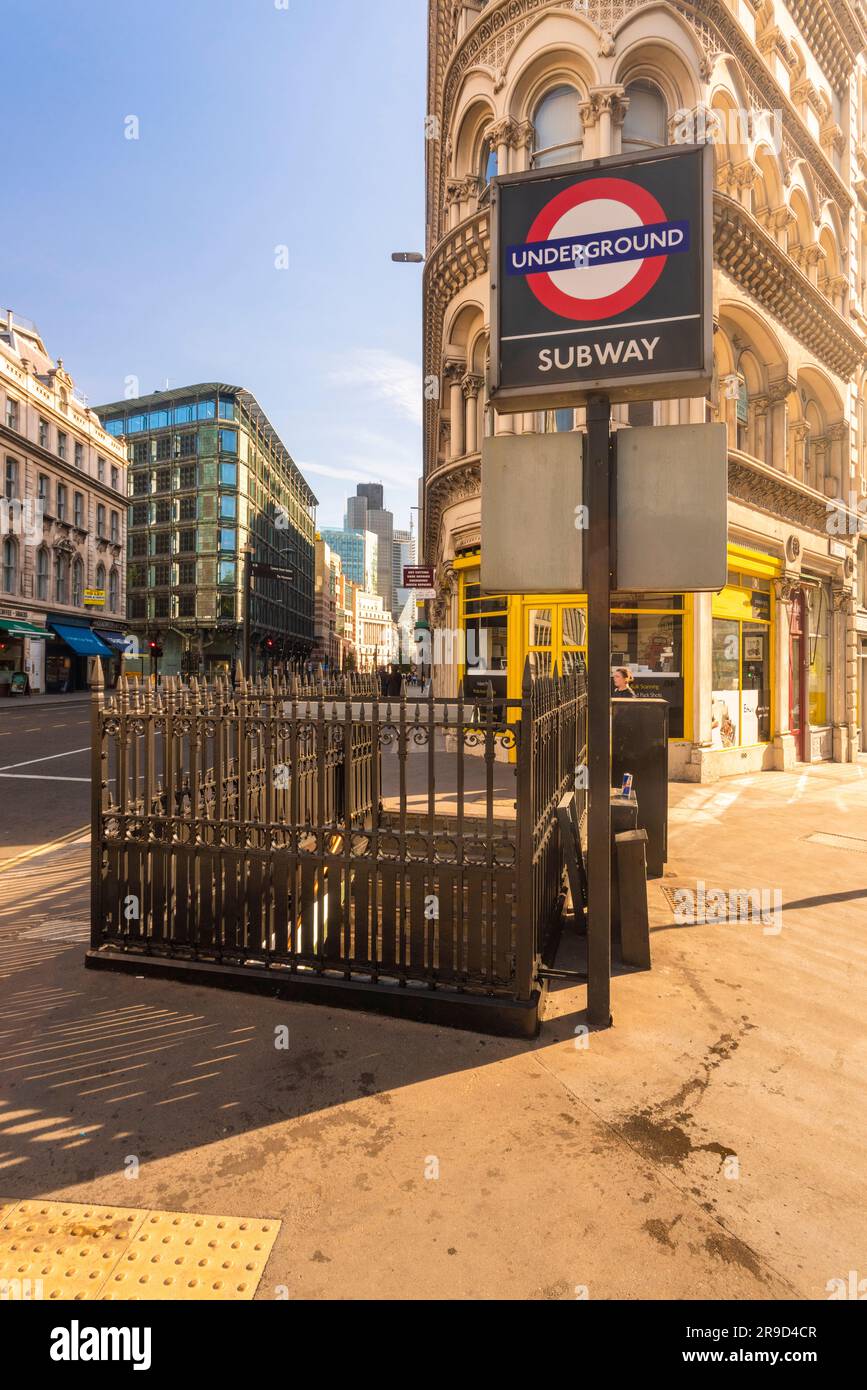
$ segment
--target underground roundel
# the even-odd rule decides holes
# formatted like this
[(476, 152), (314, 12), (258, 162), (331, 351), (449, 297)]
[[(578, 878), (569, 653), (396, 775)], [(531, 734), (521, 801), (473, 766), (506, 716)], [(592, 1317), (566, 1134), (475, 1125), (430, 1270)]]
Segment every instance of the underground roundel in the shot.
[(679, 251), (689, 245), (687, 231), (669, 226), (662, 208), (650, 192), (621, 178), (600, 178), (563, 191), (541, 212), (529, 231), (528, 244), (554, 246), (558, 258), (553, 263), (566, 268), (529, 276), (529, 286), (542, 304), (557, 313), (577, 320), (596, 320), (628, 310), (647, 294), (663, 271), (672, 240)]
[(705, 194), (708, 164), (704, 149), (671, 147), (579, 166), (506, 176), (496, 181), (498, 257), (497, 369), (491, 393), (495, 408), (507, 410), (506, 397), (520, 408), (532, 408), (531, 393), (545, 394), (545, 404), (580, 404), (583, 389), (604, 390), (625, 400), (646, 381), (650, 396), (701, 394), (709, 375), (709, 274)]

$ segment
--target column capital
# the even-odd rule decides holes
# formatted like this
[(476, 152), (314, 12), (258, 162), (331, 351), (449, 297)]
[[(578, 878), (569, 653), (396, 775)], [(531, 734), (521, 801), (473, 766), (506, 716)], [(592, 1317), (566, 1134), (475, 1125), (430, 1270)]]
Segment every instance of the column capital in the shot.
[(462, 379), (466, 372), (466, 364), (463, 360), (454, 358), (447, 358), (443, 365), (443, 376), (446, 382), (451, 386), (460, 386)]
[(461, 388), (465, 399), (476, 399), (483, 385), (483, 378), (477, 374), (468, 373), (461, 379)]

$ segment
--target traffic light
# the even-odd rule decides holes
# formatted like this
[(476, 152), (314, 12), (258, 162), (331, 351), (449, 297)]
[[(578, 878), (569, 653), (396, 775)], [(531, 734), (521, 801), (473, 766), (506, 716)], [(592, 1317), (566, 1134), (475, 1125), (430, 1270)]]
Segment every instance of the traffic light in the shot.
[(274, 651), (275, 643), (273, 636), (269, 635), (265, 639), (264, 644), (266, 652), (270, 654)]
[(161, 643), (156, 639), (150, 639), (148, 645), (150, 656), (155, 659), (160, 659), (163, 655), (163, 649)]

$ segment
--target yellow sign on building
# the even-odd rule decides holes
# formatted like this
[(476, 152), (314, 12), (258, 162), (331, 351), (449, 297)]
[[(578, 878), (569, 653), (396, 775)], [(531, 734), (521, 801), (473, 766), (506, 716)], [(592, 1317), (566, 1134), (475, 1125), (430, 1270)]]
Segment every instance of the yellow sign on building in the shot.
[(105, 605), (105, 589), (84, 588), (84, 605), (102, 607)]

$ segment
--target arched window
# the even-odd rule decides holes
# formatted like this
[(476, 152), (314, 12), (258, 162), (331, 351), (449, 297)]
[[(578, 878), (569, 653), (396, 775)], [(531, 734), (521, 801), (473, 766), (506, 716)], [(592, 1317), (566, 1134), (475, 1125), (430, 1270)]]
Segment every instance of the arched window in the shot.
[(119, 578), (117, 569), (113, 568), (110, 573), (109, 580), (108, 605), (110, 611), (115, 612), (118, 610), (119, 588)]
[(68, 563), (66, 557), (62, 554), (56, 554), (55, 559), (54, 570), (55, 592), (55, 602), (66, 605), (68, 597)]
[(37, 599), (48, 601), (49, 593), (49, 555), (47, 549), (42, 547), (37, 551), (36, 580)]
[(583, 139), (583, 127), (579, 107), (580, 97), (576, 89), (567, 85), (561, 85), (549, 91), (537, 106), (533, 120), (534, 130), (534, 151), (532, 161), (534, 167), (544, 167), (572, 162), (580, 159)]
[(74, 606), (81, 606), (83, 602), (83, 580), (84, 574), (83, 565), (81, 559), (77, 557), (73, 562), (72, 571), (72, 596), (71, 601)]
[(13, 537), (8, 537), (3, 541), (2, 564), (2, 572), (3, 592), (7, 594), (15, 594), (17, 590), (18, 564), (18, 543)]
[(479, 157), (478, 171), (480, 182), (480, 187), (483, 192), (488, 188), (491, 180), (498, 172), (498, 158), (497, 151), (489, 135), (486, 133), (482, 139)]
[(664, 96), (656, 85), (642, 78), (626, 85), (625, 94), (629, 101), (622, 129), (622, 143), (623, 147), (648, 146), (665, 146), (668, 142), (667, 124), (668, 120), (667, 105)]
[(96, 572), (96, 588), (99, 590), (105, 590), (105, 568), (102, 564), (98, 564)]

